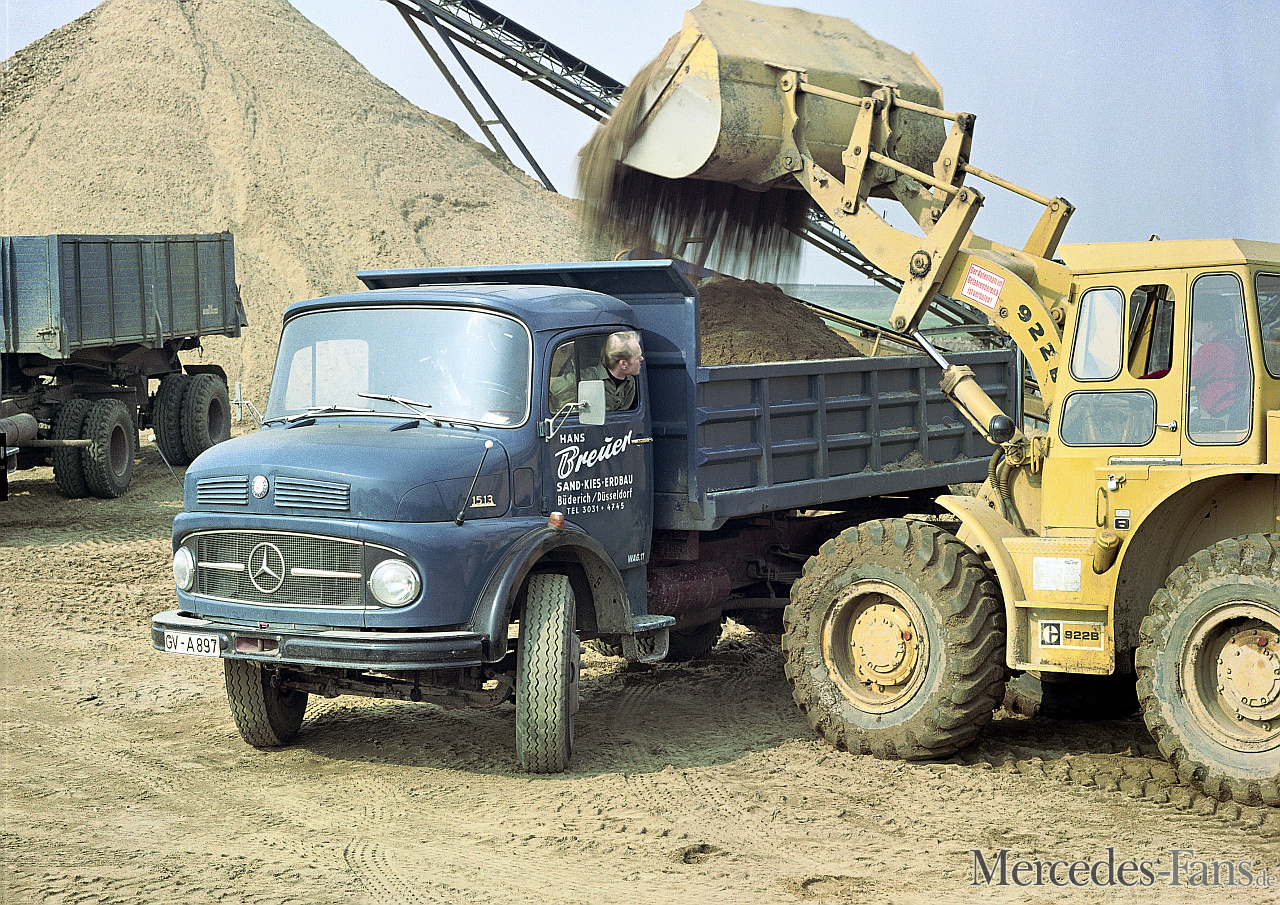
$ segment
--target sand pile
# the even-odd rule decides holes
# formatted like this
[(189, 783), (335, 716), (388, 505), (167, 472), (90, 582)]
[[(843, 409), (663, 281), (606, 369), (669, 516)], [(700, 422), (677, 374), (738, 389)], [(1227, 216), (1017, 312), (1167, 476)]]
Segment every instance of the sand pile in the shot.
[(720, 276), (705, 281), (698, 286), (701, 318), (701, 365), (712, 365), (789, 360), (808, 360), (860, 356), (859, 352), (827, 326), (817, 314), (786, 294), (776, 285)]
[(234, 232), (238, 275), (251, 324), (240, 341), (207, 341), (204, 360), (219, 362), (260, 403), (264, 403), (282, 312), (294, 300), (360, 287), (355, 275), (362, 268), (586, 260), (611, 257), (613, 252), (584, 242), (571, 201), (549, 192), (472, 140), (450, 122), (416, 107), (375, 78), (329, 37), (281, 0), (108, 0), (90, 13), (10, 57), (0, 76), (0, 148), (6, 162), (0, 191), (0, 231), (5, 234)]

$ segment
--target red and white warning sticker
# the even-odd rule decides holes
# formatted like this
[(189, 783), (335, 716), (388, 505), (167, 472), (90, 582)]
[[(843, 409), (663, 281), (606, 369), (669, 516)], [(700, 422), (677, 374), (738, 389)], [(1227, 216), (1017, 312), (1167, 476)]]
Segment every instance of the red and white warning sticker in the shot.
[(971, 263), (960, 292), (961, 297), (992, 311), (996, 310), (999, 296), (1005, 282), (1005, 278), (975, 263)]

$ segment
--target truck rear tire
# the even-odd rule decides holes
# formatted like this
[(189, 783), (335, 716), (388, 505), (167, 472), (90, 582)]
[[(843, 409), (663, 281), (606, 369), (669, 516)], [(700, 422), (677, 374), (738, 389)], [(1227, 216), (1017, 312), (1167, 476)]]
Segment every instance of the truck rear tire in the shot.
[(101, 498), (117, 498), (127, 491), (134, 470), (137, 436), (137, 431), (130, 413), (123, 403), (115, 399), (104, 399), (94, 403), (89, 410), (84, 429), (84, 437), (93, 443), (81, 450), (82, 468), (92, 494)]
[[(55, 447), (51, 455), (56, 486), (65, 495), (72, 498), (89, 497), (91, 490), (85, 476), (80, 447)], [(64, 440), (78, 440), (83, 438), (84, 424), (90, 408), (90, 403), (87, 399), (77, 398), (60, 405), (53, 427), (53, 439)]]
[(520, 621), (517, 660), (516, 699), (516, 753), (519, 768), (532, 773), (559, 773), (567, 769), (572, 754), (574, 739), (574, 715), (577, 709), (580, 665), (580, 648), (575, 629), (575, 601), (568, 577), (562, 574), (542, 573), (529, 577), (524, 613)]
[(668, 653), (665, 660), (669, 662), (685, 662), (706, 657), (718, 640), (721, 633), (721, 623), (718, 619), (709, 623), (684, 630), (670, 629)]
[(280, 689), (273, 684), (273, 673), (261, 667), (257, 662), (237, 659), (224, 659), (225, 682), (231, 712), (238, 730), (246, 742), (255, 747), (277, 747), (291, 743), (298, 735), (308, 703), (307, 692)]
[(182, 439), (186, 453), (192, 461), (206, 450), (230, 437), (230, 408), (228, 388), (225, 382), (215, 374), (205, 373), (193, 376), (182, 402)]
[(784, 615), (785, 668), (796, 700), (813, 728), (839, 749), (890, 759), (944, 758), (971, 742), (987, 723), (1002, 700), (1006, 676), (1004, 614), (995, 584), (979, 558), (956, 538), (930, 525), (897, 519), (866, 522), (825, 543), (818, 554), (805, 564), (803, 577), (794, 584)]
[(1137, 656), (1138, 690), (1146, 724), (1164, 756), (1177, 768), (1180, 777), (1199, 786), (1208, 796), (1247, 805), (1280, 805), (1280, 578), (1280, 536), (1252, 535), (1219, 542), (1200, 552), (1176, 570), (1152, 599), (1149, 615), (1143, 619)]
[(157, 446), (170, 466), (186, 466), (193, 458), (187, 454), (182, 435), (183, 413), (183, 401), (192, 379), (190, 375), (178, 373), (163, 377), (152, 401), (151, 420), (155, 433)]

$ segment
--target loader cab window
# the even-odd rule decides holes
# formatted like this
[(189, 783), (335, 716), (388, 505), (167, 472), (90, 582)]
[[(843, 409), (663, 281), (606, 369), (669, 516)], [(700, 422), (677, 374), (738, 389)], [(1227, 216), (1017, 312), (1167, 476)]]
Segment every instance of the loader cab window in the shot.
[(1235, 274), (1212, 274), (1199, 277), (1192, 286), (1190, 379), (1188, 425), (1188, 435), (1194, 442), (1204, 444), (1232, 444), (1242, 442), (1249, 434), (1252, 405), (1253, 378), (1244, 311), (1243, 285)]
[(1109, 288), (1089, 289), (1081, 297), (1071, 358), (1071, 372), (1076, 379), (1082, 381), (1115, 379), (1120, 371), (1124, 297), (1118, 289)]
[(1274, 377), (1280, 377), (1280, 274), (1261, 273), (1257, 275), (1255, 283), (1265, 362), (1269, 373)]
[(1150, 284), (1137, 287), (1131, 294), (1127, 335), (1128, 369), (1132, 376), (1139, 379), (1158, 379), (1166, 376), (1172, 367), (1175, 304), (1170, 287), (1165, 284)]

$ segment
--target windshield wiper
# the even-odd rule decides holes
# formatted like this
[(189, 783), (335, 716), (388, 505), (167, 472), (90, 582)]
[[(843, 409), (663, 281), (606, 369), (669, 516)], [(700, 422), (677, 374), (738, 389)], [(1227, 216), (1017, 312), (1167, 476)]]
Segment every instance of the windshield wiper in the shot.
[(334, 404), (326, 406), (309, 408), (304, 412), (286, 416), (278, 416), (264, 420), (262, 425), (278, 422), (292, 423), (316, 416), (320, 414), (340, 413), (363, 414), (372, 414), (374, 410), (347, 407)]
[(355, 395), (363, 398), (396, 403), (425, 418), (436, 426), (440, 426), (439, 421), (426, 414), (423, 410), (433, 408), (430, 404), (416, 401), (389, 394), (377, 394), (360, 392)]

